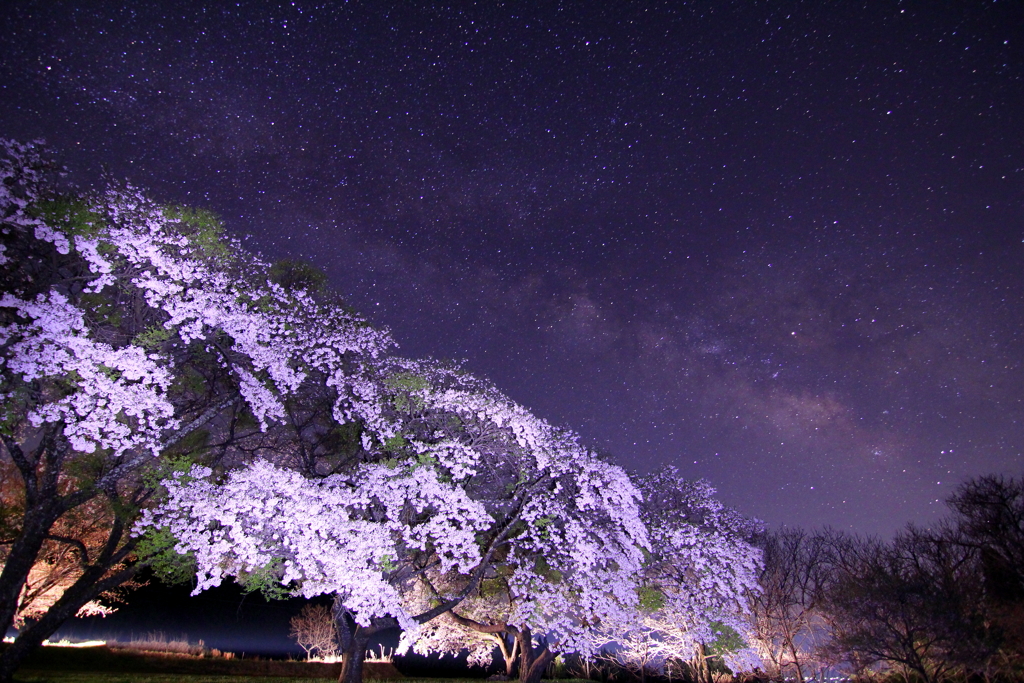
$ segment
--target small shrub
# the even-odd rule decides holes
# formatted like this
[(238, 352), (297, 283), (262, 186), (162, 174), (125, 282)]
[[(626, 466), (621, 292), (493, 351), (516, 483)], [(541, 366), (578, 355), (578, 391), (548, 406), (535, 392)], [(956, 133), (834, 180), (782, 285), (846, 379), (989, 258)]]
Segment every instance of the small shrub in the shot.
[(338, 643), (334, 620), (330, 608), (324, 605), (307, 604), (302, 609), (299, 614), (291, 619), (291, 636), (306, 652), (308, 659), (318, 658), (326, 661), (335, 658), (338, 653)]

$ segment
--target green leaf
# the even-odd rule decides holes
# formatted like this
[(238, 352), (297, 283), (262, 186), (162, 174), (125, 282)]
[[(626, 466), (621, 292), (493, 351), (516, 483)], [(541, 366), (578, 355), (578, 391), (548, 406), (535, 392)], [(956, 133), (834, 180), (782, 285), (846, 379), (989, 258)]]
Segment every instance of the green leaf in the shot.
[(211, 211), (178, 205), (173, 205), (163, 208), (163, 214), (170, 220), (178, 222), (178, 228), (181, 233), (189, 238), (189, 242), (207, 257), (215, 258), (226, 257), (229, 253), (229, 249), (223, 240), (224, 228), (223, 224), (219, 217)]
[(325, 273), (313, 265), (305, 261), (290, 259), (280, 259), (270, 269), (270, 279), (288, 290), (304, 290), (311, 293), (322, 292), (327, 286), (328, 279)]
[(637, 588), (640, 609), (648, 613), (653, 613), (660, 610), (665, 606), (666, 598), (662, 591), (652, 586), (647, 585)]
[(168, 329), (161, 325), (154, 325), (141, 332), (131, 341), (135, 345), (151, 351), (155, 350), (173, 335), (173, 330)]
[(149, 527), (140, 537), (136, 550), (139, 560), (149, 566), (156, 577), (163, 582), (170, 585), (187, 582), (196, 575), (197, 567), (193, 553), (180, 554), (175, 549), (177, 540), (168, 529)]
[(408, 454), (409, 444), (405, 437), (400, 434), (388, 438), (384, 443), (384, 450), (398, 456), (405, 456)]
[(280, 581), (283, 565), (282, 559), (274, 559), (265, 566), (246, 571), (240, 572), (236, 578), (237, 583), (248, 593), (258, 591), (268, 599), (285, 599), (292, 596), (292, 591), (285, 587)]
[(37, 218), (69, 235), (75, 235), (90, 238), (98, 234), (104, 226), (104, 221), (102, 216), (92, 210), (87, 201), (79, 197), (65, 196), (60, 196), (55, 198), (43, 200), (30, 209), (30, 214)]
[(422, 396), (416, 395), (416, 392), (421, 392), (429, 388), (430, 384), (424, 377), (411, 373), (399, 373), (390, 377), (385, 382), (385, 386), (397, 393), (392, 397), (392, 403), (396, 409), (405, 412), (410, 412), (414, 410), (422, 410), (426, 404)]

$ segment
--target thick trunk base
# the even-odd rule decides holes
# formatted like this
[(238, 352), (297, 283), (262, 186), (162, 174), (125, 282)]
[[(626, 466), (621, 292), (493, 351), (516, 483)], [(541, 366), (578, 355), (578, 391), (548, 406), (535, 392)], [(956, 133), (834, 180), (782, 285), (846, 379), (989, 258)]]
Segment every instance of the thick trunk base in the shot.
[(362, 683), (366, 649), (369, 642), (369, 636), (361, 634), (358, 626), (343, 650), (343, 658), (342, 669), (338, 679), (340, 683)]

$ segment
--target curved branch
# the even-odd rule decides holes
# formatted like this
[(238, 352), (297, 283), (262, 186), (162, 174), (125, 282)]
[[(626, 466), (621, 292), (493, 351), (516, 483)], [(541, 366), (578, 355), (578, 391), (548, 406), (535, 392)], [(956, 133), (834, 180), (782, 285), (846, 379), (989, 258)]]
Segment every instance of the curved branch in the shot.
[(46, 540), (51, 540), (68, 545), (77, 550), (80, 555), (83, 564), (87, 564), (90, 562), (87, 548), (82, 541), (74, 538), (53, 534), (46, 535)]
[[(421, 624), (425, 623), (442, 614), (450, 611), (464, 600), (474, 590), (478, 587), (497, 549), (508, 537), (515, 523), (518, 522), (528, 499), (527, 495), (523, 496), (520, 500), (515, 513), (509, 517), (501, 531), (489, 542), (488, 547), (480, 562), (474, 570), (466, 587), (454, 597), (429, 610), (414, 617), (414, 620)], [(541, 484), (548, 478), (548, 474), (545, 470), (526, 488), (531, 491)]]

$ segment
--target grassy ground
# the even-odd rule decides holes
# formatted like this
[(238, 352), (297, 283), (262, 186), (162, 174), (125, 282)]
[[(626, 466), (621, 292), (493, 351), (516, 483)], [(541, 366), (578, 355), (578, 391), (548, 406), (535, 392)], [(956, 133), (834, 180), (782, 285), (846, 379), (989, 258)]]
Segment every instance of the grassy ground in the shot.
[(32, 671), (24, 669), (15, 676), (16, 683), (266, 683), (271, 680), (275, 683), (333, 683), (338, 679), (324, 678), (297, 678), (275, 677), (269, 680), (267, 677), (166, 674), (119, 673), (99, 672), (95, 673), (82, 672)]
[[(128, 673), (36, 671), (24, 670), (15, 676), (16, 683), (334, 683), (337, 678), (308, 678), (232, 676)], [(402, 679), (402, 683), (467, 683), (467, 679), (437, 678), (419, 678), (415, 679)], [(394, 683), (393, 679), (389, 681), (367, 679), (363, 683)]]
[[(247, 659), (231, 659), (117, 650), (102, 647), (81, 649), (48, 647), (36, 652), (15, 676), (16, 683), (332, 683), (337, 680), (342, 665), (294, 661)], [(446, 678), (405, 678), (390, 664), (366, 663), (364, 683), (485, 683), (481, 680)], [(594, 683), (590, 681), (573, 681), (565, 680), (546, 683)]]
[[(336, 681), (342, 665), (312, 662), (210, 657), (118, 650), (101, 647), (80, 649), (45, 647), (34, 653), (24, 664), (15, 679), (23, 683), (61, 682), (68, 683), (266, 683), (271, 676), (274, 683), (304, 683)], [(364, 673), (367, 681), (385, 679), (401, 679), (402, 675), (390, 664), (366, 663)]]
[[(337, 678), (308, 678), (233, 676), (131, 673), (34, 671), (25, 670), (15, 676), (16, 683), (334, 683)], [(401, 683), (467, 683), (473, 679), (443, 678), (411, 678), (401, 680)], [(385, 680), (365, 679), (364, 683), (395, 683), (394, 679)], [(545, 683), (573, 683), (570, 681), (545, 681)], [(594, 683), (591, 681), (581, 681), (578, 683)]]

